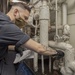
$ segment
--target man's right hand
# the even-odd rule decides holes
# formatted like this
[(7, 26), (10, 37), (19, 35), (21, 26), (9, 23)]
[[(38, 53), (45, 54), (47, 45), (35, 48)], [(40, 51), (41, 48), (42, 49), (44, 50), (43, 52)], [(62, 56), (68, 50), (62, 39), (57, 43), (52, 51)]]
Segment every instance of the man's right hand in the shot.
[(56, 50), (57, 52), (57, 54), (52, 55), (55, 59), (59, 60), (60, 58), (64, 57), (64, 52), (60, 51), (61, 50)]

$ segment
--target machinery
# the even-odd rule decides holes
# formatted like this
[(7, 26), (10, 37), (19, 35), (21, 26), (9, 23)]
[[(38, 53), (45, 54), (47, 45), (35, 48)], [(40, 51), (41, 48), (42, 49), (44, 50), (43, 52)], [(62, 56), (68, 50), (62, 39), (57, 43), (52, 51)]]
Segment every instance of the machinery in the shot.
[[(74, 32), (75, 28), (75, 21), (73, 20), (75, 16), (75, 9), (74, 11), (75, 7), (75, 1), (73, 0), (69, 1), (71, 0), (21, 0), (20, 1), (24, 1), (27, 2), (30, 7), (32, 7), (32, 8), (28, 22), (28, 23), (25, 27), (21, 28), (23, 31), (29, 35), (30, 35), (31, 38), (38, 42), (39, 42), (44, 45), (48, 47), (51, 47), (57, 50), (58, 49), (64, 51), (65, 55), (64, 58), (60, 59), (61, 60), (56, 60), (53, 62), (51, 57), (46, 57), (49, 59), (48, 63), (49, 61), (48, 68), (49, 68), (48, 71), (50, 74), (52, 71), (52, 69), (59, 70), (61, 74), (62, 75), (75, 75), (75, 40), (74, 42), (75, 38)], [(0, 0), (0, 10), (4, 12), (5, 13), (10, 9), (9, 6), (14, 2), (16, 2), (20, 0), (4, 0), (3, 1), (2, 5)], [(38, 72), (38, 66), (39, 68), (38, 63), (39, 55), (37, 53), (31, 52), (29, 50), (28, 54), (31, 55), (30, 53), (34, 54), (34, 56), (30, 57), (33, 58), (33, 64), (35, 65), (33, 65), (35, 73), (36, 72)], [(41, 60), (41, 70), (43, 75), (47, 74), (45, 72), (45, 61), (44, 63), (45, 58), (44, 56), (40, 56)], [(8, 4), (4, 5), (5, 1)], [(28, 56), (24, 58), (24, 59), (28, 57)]]

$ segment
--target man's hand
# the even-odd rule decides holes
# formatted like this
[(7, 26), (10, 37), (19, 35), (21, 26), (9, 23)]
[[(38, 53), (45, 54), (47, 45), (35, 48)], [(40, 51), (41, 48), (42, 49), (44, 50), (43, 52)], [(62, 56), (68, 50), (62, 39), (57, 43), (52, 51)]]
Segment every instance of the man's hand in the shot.
[(60, 51), (61, 50), (56, 50), (57, 52), (57, 54), (52, 55), (55, 59), (59, 60), (60, 58), (64, 57), (64, 52)]
[(43, 48), (41, 52), (39, 53), (47, 56), (51, 56), (57, 54), (56, 50), (52, 49), (54, 48), (43, 46)]

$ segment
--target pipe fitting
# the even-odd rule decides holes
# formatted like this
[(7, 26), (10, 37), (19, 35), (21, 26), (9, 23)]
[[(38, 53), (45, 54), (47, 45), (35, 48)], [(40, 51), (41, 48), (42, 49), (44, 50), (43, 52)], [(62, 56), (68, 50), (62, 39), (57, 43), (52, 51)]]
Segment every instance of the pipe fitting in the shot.
[(74, 73), (75, 71), (75, 61), (74, 61), (70, 63), (69, 62), (70, 68)]
[(61, 73), (64, 75), (73, 75), (75, 70), (75, 49), (69, 44), (63, 42), (59, 43), (54, 42), (50, 41), (49, 44), (50, 48), (51, 47), (62, 49), (66, 52), (64, 52), (65, 54), (65, 64), (61, 69)]

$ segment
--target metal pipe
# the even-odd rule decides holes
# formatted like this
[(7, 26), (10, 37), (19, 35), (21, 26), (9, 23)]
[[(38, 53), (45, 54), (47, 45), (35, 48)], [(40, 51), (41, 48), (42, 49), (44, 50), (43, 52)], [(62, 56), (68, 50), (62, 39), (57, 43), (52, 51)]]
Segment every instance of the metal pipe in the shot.
[(62, 22), (63, 20), (62, 24), (64, 25), (67, 24), (67, 5), (68, 4), (64, 3), (62, 5)]
[[(39, 18), (40, 22), (40, 43), (48, 47), (48, 31), (49, 19), (49, 6), (47, 5), (47, 1), (45, 0), (43, 0), (42, 7), (40, 7), (40, 14)], [(42, 55), (42, 72), (44, 75), (44, 57)]]
[(41, 58), (42, 66), (42, 74), (44, 74), (44, 58), (42, 54)]
[(49, 46), (56, 48), (57, 48), (61, 49), (65, 51), (64, 54), (65, 52), (65, 64), (61, 69), (61, 73), (64, 75), (73, 75), (75, 73), (72, 71), (75, 71), (75, 63), (72, 63), (75, 61), (74, 57), (75, 59), (75, 49), (69, 44), (63, 42), (59, 43), (53, 42), (54, 41), (49, 41)]
[(34, 71), (37, 72), (38, 70), (38, 54), (36, 53), (34, 53)]
[[(33, 0), (33, 4), (31, 8), (35, 7), (41, 0)], [(34, 4), (34, 2), (35, 2), (35, 3)]]
[(44, 45), (48, 46), (48, 31), (49, 19), (49, 7), (45, 5), (43, 5), (40, 9), (40, 18), (39, 16), (40, 20), (40, 43), (42, 43)]
[(28, 19), (28, 22), (31, 26), (33, 24), (33, 20), (34, 14), (34, 10), (32, 9)]
[[(51, 57), (49, 55), (49, 73), (51, 73)], [(50, 9), (50, 5), (51, 1), (49, 0), (48, 1), (49, 9)], [(49, 25), (51, 28), (51, 25), (49, 23)], [(50, 23), (50, 19), (49, 18), (49, 22)], [(50, 15), (48, 16), (50, 17)], [(49, 10), (49, 11), (50, 11), (51, 10)]]
[[(66, 1), (67, 0), (58, 0), (57, 3), (62, 3)], [(55, 0), (51, 0), (53, 1), (50, 3), (55, 4)]]
[[(34, 71), (37, 72), (38, 70), (38, 54), (34, 52)], [(35, 41), (37, 41), (37, 35), (36, 37), (37, 29), (37, 21), (36, 19), (36, 23), (35, 32), (35, 39), (34, 37)]]
[(49, 73), (51, 73), (51, 63), (52, 65), (51, 61), (51, 57), (49, 57)]
[(75, 75), (75, 61), (72, 62), (68, 65), (70, 65), (70, 69), (74, 72)]
[(58, 21), (57, 23), (58, 16), (57, 18), (58, 12), (58, 6), (57, 8), (58, 4), (57, 6), (57, 0), (56, 1), (56, 21), (55, 19), (56, 23), (56, 36), (58, 36)]
[(34, 8), (38, 8), (42, 5), (41, 0), (33, 0), (33, 4), (31, 8), (36, 7)]

